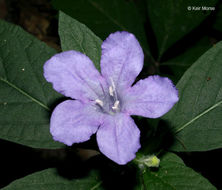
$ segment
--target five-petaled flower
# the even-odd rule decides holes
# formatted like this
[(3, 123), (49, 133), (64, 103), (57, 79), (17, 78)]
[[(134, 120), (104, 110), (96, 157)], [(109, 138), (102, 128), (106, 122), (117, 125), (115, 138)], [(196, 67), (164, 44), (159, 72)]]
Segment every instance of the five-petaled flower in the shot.
[(78, 143), (89, 140), (91, 135), (95, 133), (100, 151), (112, 160), (119, 164), (125, 164), (135, 158), (135, 154), (140, 147), (140, 132), (130, 115), (137, 115), (150, 118), (157, 118), (169, 111), (178, 100), (178, 94), (176, 89), (169, 79), (157, 76), (151, 76), (138, 82), (132, 86), (135, 79), (142, 69), (144, 56), (139, 43), (133, 34), (126, 32), (115, 32), (108, 37), (102, 44), (101, 67), (101, 74), (95, 67), (92, 61), (85, 55), (76, 51), (66, 51), (55, 55), (44, 64), (44, 75), (47, 81), (52, 83), (54, 89), (65, 96), (70, 97), (75, 100), (67, 100), (59, 104), (52, 113), (50, 124), (50, 131), (54, 139), (70, 146), (74, 143)]

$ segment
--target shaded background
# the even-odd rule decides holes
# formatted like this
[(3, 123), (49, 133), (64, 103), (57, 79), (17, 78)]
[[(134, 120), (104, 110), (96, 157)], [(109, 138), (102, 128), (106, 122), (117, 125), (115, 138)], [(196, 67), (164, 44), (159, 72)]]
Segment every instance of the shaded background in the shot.
[[(150, 50), (153, 56), (154, 60), (146, 59), (147, 65), (141, 74), (142, 77), (148, 74), (159, 74), (170, 77), (176, 83), (185, 70), (201, 55), (214, 44), (222, 39), (222, 3), (216, 3), (216, 10), (211, 12), (207, 18), (202, 21), (200, 25), (185, 36), (176, 43), (168, 48), (159, 60), (158, 42), (155, 37), (154, 32), (149, 19), (145, 18), (144, 26), (148, 37), (147, 41), (149, 42)], [(48, 150), (34, 149), (2, 140), (0, 140), (0, 148), (1, 152), (0, 161), (0, 188), (14, 180), (36, 171), (51, 167), (63, 168), (61, 171), (66, 177), (72, 177), (72, 170), (81, 172), (85, 165), (85, 159), (90, 157), (91, 152), (84, 151), (81, 149), (71, 148), (56, 150)], [(0, 0), (0, 18), (15, 24), (19, 25), (27, 31), (46, 43), (50, 46), (60, 51), (60, 44), (58, 34), (58, 12), (56, 9), (62, 8), (67, 13), (73, 13), (68, 9), (70, 1), (63, 1), (55, 0), (53, 4), (49, 1), (43, 0)], [(177, 154), (182, 157), (186, 164), (194, 169), (208, 179), (214, 185), (219, 189), (222, 189), (222, 184), (220, 172), (222, 169), (222, 150), (213, 150), (215, 151), (203, 152), (183, 153)], [(173, 59), (176, 63), (180, 56), (184, 56), (185, 66), (173, 66), (167, 63)], [(143, 13), (142, 0), (134, 0), (142, 15)], [(79, 145), (83, 148), (96, 143), (94, 138), (87, 144)], [(95, 33), (100, 36), (103, 40), (107, 34), (104, 33), (100, 34)], [(192, 58), (185, 54), (190, 55), (188, 51), (192, 51)], [(206, 11), (202, 14), (208, 14)], [(110, 33), (114, 31), (106, 31)], [(192, 47), (199, 47), (194, 49)], [(175, 30), (177, 29), (175, 25)]]

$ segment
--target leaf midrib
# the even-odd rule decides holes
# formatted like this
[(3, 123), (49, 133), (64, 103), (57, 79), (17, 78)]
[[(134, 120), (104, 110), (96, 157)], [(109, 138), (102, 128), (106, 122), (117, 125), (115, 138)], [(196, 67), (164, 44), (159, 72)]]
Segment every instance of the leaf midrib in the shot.
[(94, 190), (98, 188), (102, 183), (102, 181), (100, 181), (91, 188), (90, 189), (90, 190)]
[(175, 134), (178, 133), (188, 126), (201, 117), (211, 111), (217, 107), (222, 104), (222, 100), (220, 101), (206, 109), (206, 110), (202, 112), (192, 119), (184, 124), (175, 131)]
[(95, 9), (97, 9), (103, 14), (112, 22), (122, 29), (125, 30), (127, 30), (127, 28), (126, 28), (116, 20), (108, 14), (106, 14), (106, 13), (101, 6), (99, 6), (96, 2), (88, 1)]
[(0, 81), (4, 82), (6, 84), (20, 93), (29, 99), (36, 103), (40, 106), (47, 110), (48, 112), (50, 109), (50, 108), (35, 98), (33, 97), (23, 90), (10, 82), (6, 79), (0, 77)]
[[(106, 13), (101, 6), (99, 6), (96, 2), (88, 1), (94, 8), (98, 10), (104, 15), (112, 22), (123, 30), (127, 31), (131, 31), (129, 30), (124, 26), (116, 20), (111, 16), (108, 14), (106, 14)], [(145, 55), (146, 53), (148, 57), (149, 56), (153, 61), (153, 57), (152, 56), (147, 49), (147, 48), (144, 47), (144, 45), (142, 45), (143, 47), (143, 51), (144, 49)]]

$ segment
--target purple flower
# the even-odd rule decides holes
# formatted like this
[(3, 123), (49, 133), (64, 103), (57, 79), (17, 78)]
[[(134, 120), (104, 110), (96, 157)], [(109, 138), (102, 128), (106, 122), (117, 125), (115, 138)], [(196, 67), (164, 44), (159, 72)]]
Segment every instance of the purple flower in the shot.
[(157, 118), (169, 111), (178, 100), (178, 94), (176, 89), (169, 79), (156, 76), (151, 76), (143, 80), (138, 81), (135, 85), (131, 86), (135, 79), (142, 69), (144, 56), (139, 43), (133, 34), (126, 32), (117, 32), (110, 35), (102, 44), (101, 69), (101, 75), (95, 67), (91, 60), (85, 55), (76, 51), (67, 51), (55, 55), (44, 64), (44, 75), (47, 81), (52, 83), (55, 90), (62, 94), (76, 100), (67, 100), (58, 105), (52, 113), (50, 125), (50, 132), (55, 140), (70, 146), (74, 143), (78, 143), (89, 140), (92, 134), (97, 133), (97, 140), (100, 151), (112, 160), (119, 164), (125, 164), (135, 158), (135, 154), (140, 147), (140, 132), (130, 115), (137, 115), (152, 118)]

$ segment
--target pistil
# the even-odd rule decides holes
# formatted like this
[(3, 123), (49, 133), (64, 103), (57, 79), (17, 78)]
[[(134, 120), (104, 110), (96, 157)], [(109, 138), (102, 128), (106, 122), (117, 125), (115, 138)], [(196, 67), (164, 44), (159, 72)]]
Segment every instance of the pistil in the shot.
[(120, 102), (118, 99), (118, 98), (115, 85), (113, 80), (114, 79), (110, 78), (111, 84), (111, 86), (109, 86), (109, 94), (114, 103), (112, 107), (111, 107), (114, 112), (115, 110), (115, 112), (119, 110)]

